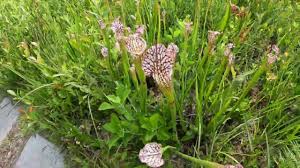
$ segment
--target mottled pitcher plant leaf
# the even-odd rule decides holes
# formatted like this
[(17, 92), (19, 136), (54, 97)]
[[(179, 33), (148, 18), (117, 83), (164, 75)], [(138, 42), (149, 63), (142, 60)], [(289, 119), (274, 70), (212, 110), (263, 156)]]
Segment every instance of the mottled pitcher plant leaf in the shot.
[(178, 47), (174, 44), (170, 44), (167, 49), (163, 44), (156, 44), (148, 49), (143, 55), (142, 66), (146, 76), (152, 76), (155, 81), (159, 86), (163, 87), (167, 87), (171, 85), (172, 76), (174, 63), (175, 63), (176, 55), (179, 51)]
[(142, 55), (146, 49), (147, 48), (147, 44), (145, 40), (140, 36), (136, 34), (132, 34), (134, 35), (129, 35), (129, 36), (125, 38), (125, 42), (127, 50), (132, 56), (134, 59), (138, 58), (138, 56)]
[(146, 164), (150, 167), (152, 168), (156, 168), (160, 167), (164, 165), (164, 160), (162, 158), (162, 145), (155, 142), (151, 143), (149, 143), (145, 145), (143, 149), (140, 150), (139, 154), (139, 158), (141, 162)]

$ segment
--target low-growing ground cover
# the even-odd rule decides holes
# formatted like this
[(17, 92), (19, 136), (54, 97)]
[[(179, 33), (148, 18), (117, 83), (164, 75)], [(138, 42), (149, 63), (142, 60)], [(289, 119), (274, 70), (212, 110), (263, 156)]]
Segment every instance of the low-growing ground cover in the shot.
[[(57, 0), (46, 1), (34, 0), (0, 1), (0, 87), (18, 101), (29, 105), (21, 111), (26, 131), (40, 132), (66, 149), (67, 166), (72, 167), (142, 167), (146, 151), (140, 151), (147, 143), (156, 142), (162, 145), (164, 151), (163, 160), (158, 159), (158, 166), (163, 164), (167, 167), (188, 167), (234, 165), (240, 164), (246, 167), (297, 167), (300, 163), (299, 129), (300, 121), (300, 84), (300, 59), (300, 5), (297, 1), (281, 0), (234, 0), (230, 2), (225, 0), (121, 0), (117, 1), (105, 0), (81, 0), (77, 1)], [(152, 143), (156, 149), (160, 149), (160, 145)]]

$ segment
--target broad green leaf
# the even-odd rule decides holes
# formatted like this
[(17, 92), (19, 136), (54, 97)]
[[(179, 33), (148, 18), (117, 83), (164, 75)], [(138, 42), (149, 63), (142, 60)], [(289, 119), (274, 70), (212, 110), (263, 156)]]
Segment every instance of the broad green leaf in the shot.
[(121, 99), (117, 96), (113, 95), (110, 95), (106, 96), (110, 102), (117, 103), (115, 104), (120, 104), (121, 103)]
[(222, 19), (219, 24), (219, 31), (222, 32), (224, 31), (228, 23), (230, 16), (231, 9), (229, 1), (227, 4), (225, 13)]
[(111, 117), (111, 121), (103, 126), (104, 129), (112, 133), (115, 133), (120, 135), (123, 133), (119, 130), (121, 130), (120, 121), (118, 117), (114, 114), (112, 114)]
[(150, 118), (149, 120), (151, 124), (152, 128), (152, 130), (156, 130), (158, 127), (158, 123), (161, 117), (162, 119), (162, 116), (157, 113), (155, 114), (153, 114)]
[(237, 78), (234, 78), (234, 82), (240, 82), (240, 83), (245, 81), (248, 77), (250, 75), (254, 73), (255, 71), (256, 70), (251, 70), (246, 72), (245, 72), (235, 77)]
[(169, 41), (173, 40), (173, 37), (170, 35), (165, 35), (165, 38)]
[(103, 102), (99, 107), (98, 109), (101, 110), (105, 110), (112, 109), (116, 108), (114, 106), (106, 102)]
[(108, 146), (110, 150), (113, 146), (116, 146), (117, 141), (122, 137), (116, 136), (111, 137), (108, 141)]
[(144, 138), (145, 141), (147, 142), (151, 141), (154, 136), (155, 136), (156, 132), (147, 132)]
[(121, 123), (122, 127), (125, 127), (127, 131), (128, 130), (129, 130), (131, 134), (132, 133), (138, 133), (139, 128), (134, 122), (128, 121), (122, 121)]
[(185, 135), (183, 136), (181, 140), (183, 141), (187, 141), (192, 139), (193, 137), (194, 139), (195, 133), (194, 135), (192, 131), (187, 131)]
[(179, 36), (181, 32), (180, 30), (175, 30), (173, 34), (173, 35), (175, 38)]
[(169, 140), (171, 136), (169, 132), (165, 129), (159, 129), (157, 133), (157, 135), (156, 135), (158, 140)]
[(77, 39), (73, 39), (69, 40), (69, 43), (72, 47), (80, 52), (82, 52), (82, 50), (79, 44), (76, 40)]
[(121, 84), (117, 84), (116, 93), (118, 97), (120, 97), (122, 103), (124, 103), (124, 102), (130, 93), (130, 89), (126, 86)]
[(7, 90), (7, 93), (13, 96), (16, 96), (16, 93), (12, 90)]
[(146, 120), (142, 123), (141, 127), (149, 131), (152, 131), (152, 125), (148, 119)]

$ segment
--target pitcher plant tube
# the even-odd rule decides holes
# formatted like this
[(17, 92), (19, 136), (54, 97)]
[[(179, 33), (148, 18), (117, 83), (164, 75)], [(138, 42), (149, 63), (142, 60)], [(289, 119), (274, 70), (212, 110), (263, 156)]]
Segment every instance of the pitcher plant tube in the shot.
[(175, 135), (175, 140), (178, 140), (177, 136), (176, 125), (176, 111), (175, 96), (175, 92), (173, 87), (172, 78), (174, 64), (176, 59), (176, 55), (179, 51), (178, 47), (174, 43), (170, 43), (167, 48), (162, 44), (157, 44), (149, 48), (143, 55), (142, 63), (142, 67), (144, 71), (146, 76), (151, 76), (155, 81), (159, 88), (166, 98), (167, 98), (171, 115), (172, 124), (173, 130), (176, 134)]

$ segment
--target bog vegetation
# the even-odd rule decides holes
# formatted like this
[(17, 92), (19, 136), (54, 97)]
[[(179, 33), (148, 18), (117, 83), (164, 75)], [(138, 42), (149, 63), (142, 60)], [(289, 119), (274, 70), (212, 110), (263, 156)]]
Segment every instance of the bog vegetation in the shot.
[(168, 167), (234, 167), (296, 167), (300, 165), (300, 58), (300, 3), (289, 0), (193, 0), (80, 0), (76, 1), (60, 0), (43, 1), (39, 0), (11, 0), (0, 2), (0, 86), (18, 102), (25, 104), (22, 120), (26, 131), (41, 133), (66, 150), (66, 165), (70, 167), (143, 167), (147, 165), (151, 167), (163, 166)]

